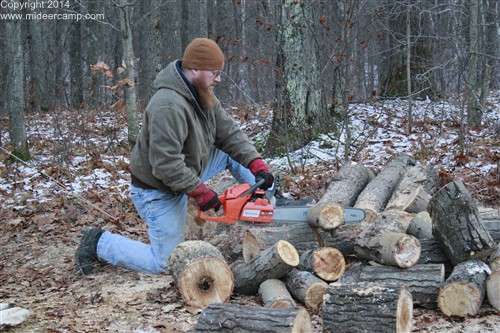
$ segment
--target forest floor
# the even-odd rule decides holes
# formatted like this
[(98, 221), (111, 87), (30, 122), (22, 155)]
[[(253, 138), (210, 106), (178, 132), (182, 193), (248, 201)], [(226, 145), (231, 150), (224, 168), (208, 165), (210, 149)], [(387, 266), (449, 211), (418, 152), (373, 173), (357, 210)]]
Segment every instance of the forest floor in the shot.
[[(109, 110), (58, 110), (50, 113), (27, 116), (27, 125), (33, 157), (28, 166), (9, 160), (7, 155), (0, 153), (0, 222), (2, 232), (0, 236), (0, 302), (13, 303), (32, 312), (30, 318), (19, 326), (2, 328), (6, 332), (190, 332), (196, 324), (200, 311), (185, 305), (169, 275), (148, 275), (102, 264), (91, 276), (78, 276), (74, 269), (74, 255), (83, 231), (90, 227), (100, 227), (137, 240), (147, 241), (145, 224), (139, 218), (128, 196), (128, 151), (126, 143), (126, 114)], [(459, 110), (452, 104), (422, 102), (416, 106), (414, 134), (404, 134), (405, 108), (402, 101), (352, 106), (355, 126), (352, 158), (378, 172), (390, 157), (402, 153), (411, 154), (420, 161), (433, 164), (439, 172), (443, 184), (456, 177), (463, 179), (478, 205), (500, 209), (500, 177), (499, 173), (500, 139), (500, 92), (493, 92), (485, 115), (485, 125), (480, 129), (468, 129), (463, 152), (459, 148)], [(327, 136), (285, 159), (270, 159), (269, 163), (286, 175), (284, 191), (292, 199), (308, 195), (317, 199), (321, 197), (340, 163), (342, 142), (334, 142)], [(414, 332), (499, 332), (500, 315), (485, 301), (479, 315), (461, 319), (444, 317), (438, 310), (414, 308)], [(240, 106), (229, 109), (252, 139), (259, 140), (258, 134), (269, 129), (271, 117), (267, 108)], [(262, 304), (257, 297), (233, 295), (229, 302), (257, 306)], [(316, 333), (322, 332), (320, 311), (310, 311)], [(8, 142), (7, 133), (1, 131), (1, 142)], [(1, 128), (8, 128), (7, 119), (1, 119)], [(296, 173), (290, 172), (289, 160), (293, 162)]]

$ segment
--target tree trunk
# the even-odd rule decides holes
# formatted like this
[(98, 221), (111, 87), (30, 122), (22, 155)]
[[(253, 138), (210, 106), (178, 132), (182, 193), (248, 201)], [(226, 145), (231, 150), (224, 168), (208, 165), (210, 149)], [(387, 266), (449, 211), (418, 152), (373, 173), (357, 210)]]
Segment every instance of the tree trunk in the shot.
[(346, 279), (342, 278), (338, 281), (342, 283), (363, 282), (372, 282), (384, 285), (388, 283), (400, 285), (407, 285), (411, 290), (414, 304), (428, 308), (437, 308), (437, 297), (441, 286), (444, 281), (445, 273), (445, 268), (443, 264), (418, 264), (406, 269), (387, 266), (374, 266), (362, 265), (353, 269), (353, 272), (348, 271)]
[(363, 282), (350, 284), (334, 283), (330, 285), (325, 294), (322, 314), (324, 331), (334, 333), (347, 332), (351, 333), (362, 332), (411, 332), (413, 313), (412, 295), (408, 287), (390, 284)]
[(486, 282), (486, 289), (489, 302), (497, 311), (500, 311), (500, 270), (497, 269), (491, 273)]
[(257, 332), (268, 333), (278, 333), (312, 332), (312, 326), (308, 312), (303, 308), (268, 308), (252, 306), (246, 306), (234, 304), (212, 304), (201, 313), (195, 328), (194, 333), (230, 333), (234, 332), (245, 333), (253, 333)]
[[(7, 69), (6, 86), (7, 90), (6, 95), (7, 99), (5, 104), (8, 111), (9, 119), (9, 129), (10, 143), (14, 148), (12, 154), (24, 161), (30, 160), (30, 155), (25, 125), (24, 108), (24, 74), (23, 47), (21, 29), (21, 21), (17, 21), (5, 20), (5, 36), (9, 36), (6, 41), (6, 59), (10, 59), (6, 63)], [(14, 12), (13, 9), (8, 12)]]
[(122, 86), (125, 92), (125, 101), (127, 109), (128, 133), (128, 141), (131, 147), (135, 144), (138, 134), (137, 111), (136, 83), (135, 54), (133, 48), (133, 39), (130, 22), (129, 6), (127, 0), (120, 0), (118, 7), (119, 11), (120, 27), (120, 31), (122, 44), (123, 56), (126, 69), (125, 74), (125, 80), (122, 80)]
[(468, 86), (467, 116), (468, 124), (472, 126), (480, 126), (482, 119), (482, 112), (480, 108), (479, 101), (478, 63), (479, 36), (478, 27), (478, 23), (480, 0), (472, 0), (468, 2), (469, 14), (469, 61), (467, 65), (468, 69), (467, 88)]
[(410, 222), (406, 231), (406, 233), (419, 239), (420, 240), (429, 238), (433, 238), (432, 231), (432, 221), (428, 212), (424, 210), (423, 212), (417, 213), (413, 219)]
[(300, 261), (299, 255), (293, 245), (281, 239), (274, 245), (263, 251), (247, 263), (243, 262), (236, 262), (231, 267), (234, 274), (235, 292), (242, 294), (249, 295), (256, 293), (261, 283), (268, 279), (279, 279), (285, 275), (295, 267), (297, 267)]
[(323, 304), (323, 295), (328, 287), (327, 283), (314, 275), (313, 273), (305, 271), (301, 271), (297, 269), (293, 269), (284, 278), (287, 288), (295, 298), (301, 302), (307, 307), (311, 309), (317, 309)]
[(319, 232), (322, 241), (321, 246), (333, 247), (337, 249), (345, 256), (353, 256), (356, 254), (355, 247), (356, 242), (363, 229), (367, 225), (359, 224), (345, 224), (330, 233), (324, 232)]
[(471, 259), (456, 265), (452, 273), (441, 287), (438, 297), (438, 305), (442, 313), (447, 316), (465, 317), (469, 315), (476, 315), (481, 307), (485, 294), (486, 280), (490, 271), (487, 265), (479, 260)]
[(229, 300), (233, 290), (233, 274), (220, 252), (212, 245), (203, 241), (185, 241), (177, 246), (174, 250), (169, 259), (168, 268), (173, 277), (181, 295), (186, 303), (191, 306), (198, 308), (204, 308), (214, 302), (223, 303)]
[(344, 206), (351, 206), (355, 204), (356, 199), (363, 189), (365, 188), (369, 181), (369, 176), (368, 171), (362, 164), (356, 163), (345, 163), (334, 176), (326, 191), (317, 203), (319, 204), (336, 202), (341, 204)]
[(340, 251), (334, 248), (328, 247), (322, 247), (317, 249), (312, 249), (303, 253), (300, 258), (300, 262), (299, 269), (311, 272), (315, 274), (324, 281), (330, 282), (335, 281), (341, 277), (344, 273), (346, 268), (346, 265), (344, 257)]
[(317, 53), (317, 46), (310, 23), (312, 22), (311, 11), (304, 9), (304, 3), (291, 0), (287, 0), (276, 4), (277, 13), (279, 22), (277, 47), (278, 55), (276, 78), (276, 102), (271, 131), (270, 135), (266, 144), (266, 150), (269, 155), (275, 155), (283, 152), (287, 153), (302, 147), (310, 141), (315, 134), (331, 129), (332, 122), (328, 114), (325, 101), (321, 93), (322, 89), (321, 76)]
[(428, 203), (432, 196), (426, 191), (426, 185), (432, 181), (437, 182), (430, 187), (435, 188), (439, 183), (437, 174), (433, 168), (417, 165), (407, 169), (391, 197), (387, 205), (386, 209), (396, 209), (406, 211), (410, 213), (417, 213), (426, 211)]
[(280, 280), (276, 279), (268, 279), (261, 284), (259, 288), (259, 294), (263, 301), (264, 307), (269, 308), (283, 308), (296, 307), (296, 304), (289, 292), (284, 282)]
[(421, 249), (419, 240), (412, 236), (399, 232), (386, 229), (382, 226), (375, 225), (370, 227), (365, 228), (359, 235), (355, 245), (355, 250), (359, 259), (371, 260), (384, 265), (390, 265), (405, 268), (411, 267), (419, 261)]
[(363, 209), (366, 211), (370, 211), (375, 214), (382, 211), (391, 197), (400, 180), (408, 167), (416, 164), (413, 158), (407, 155), (401, 155), (388, 161), (379, 174), (371, 181), (368, 184), (358, 197), (354, 206), (354, 207)]
[(454, 265), (466, 260), (474, 258), (484, 259), (498, 247), (484, 227), (475, 202), (469, 192), (465, 187), (462, 181), (454, 181), (449, 183), (434, 195), (429, 204), (429, 211), (434, 224), (433, 229), (433, 233), (437, 241), (443, 246), (443, 250)]
[(280, 240), (284, 240), (292, 244), (299, 254), (316, 247), (319, 245), (318, 239), (310, 226), (306, 223), (298, 223), (294, 224), (291, 224), (280, 227), (261, 227), (249, 228), (244, 231), (242, 252), (244, 261), (249, 262), (262, 251), (274, 245)]

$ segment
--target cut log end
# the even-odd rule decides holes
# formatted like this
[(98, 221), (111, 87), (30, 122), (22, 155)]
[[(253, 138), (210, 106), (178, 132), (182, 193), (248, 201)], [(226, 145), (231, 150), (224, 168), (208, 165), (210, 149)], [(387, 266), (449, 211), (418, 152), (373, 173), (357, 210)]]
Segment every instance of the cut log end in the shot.
[(327, 288), (328, 288), (328, 284), (320, 282), (318, 282), (311, 284), (311, 285), (307, 290), (305, 294), (304, 303), (308, 308), (315, 309), (319, 308), (322, 304), (323, 300), (323, 297)]
[(344, 223), (345, 215), (345, 210), (343, 206), (339, 203), (327, 203), (325, 204), (319, 204), (311, 208), (308, 212), (307, 218), (310, 225), (321, 228), (327, 230), (332, 230), (337, 228)]
[(460, 317), (464, 317), (468, 315), (473, 315), (477, 314), (481, 305), (481, 292), (473, 285), (469, 283), (452, 283), (442, 288), (438, 297), (438, 305), (442, 313), (450, 317), (456, 316)]
[(297, 251), (293, 245), (286, 241), (282, 240), (281, 240), (277, 242), (277, 251), (282, 260), (282, 261), (290, 266), (294, 267), (298, 266), (300, 262), (300, 258)]
[(231, 294), (234, 286), (233, 279), (233, 274), (229, 266), (223, 261), (217, 258), (204, 257), (193, 262), (183, 270), (179, 279), (179, 290), (187, 304), (199, 308), (204, 308), (213, 303), (223, 303), (229, 300)]
[(410, 290), (407, 286), (403, 286), (401, 289), (399, 300), (398, 299), (396, 318), (397, 318), (396, 325), (396, 332), (411, 332), (413, 323), (413, 298)]
[(489, 302), (497, 311), (500, 311), (500, 270), (498, 270), (491, 273), (486, 282), (486, 289)]
[(344, 274), (346, 267), (345, 259), (342, 253), (338, 249), (326, 247), (313, 252), (312, 265), (317, 276), (326, 281), (334, 281), (340, 278)]
[(411, 267), (417, 263), (420, 257), (421, 250), (420, 243), (415, 237), (409, 236), (405, 236), (397, 241), (395, 252), (394, 255), (394, 259), (398, 266), (403, 268), (407, 268)]
[(307, 333), (312, 332), (312, 325), (310, 317), (306, 309), (302, 308), (298, 308), (298, 311), (296, 316), (293, 322), (291, 332), (294, 333)]

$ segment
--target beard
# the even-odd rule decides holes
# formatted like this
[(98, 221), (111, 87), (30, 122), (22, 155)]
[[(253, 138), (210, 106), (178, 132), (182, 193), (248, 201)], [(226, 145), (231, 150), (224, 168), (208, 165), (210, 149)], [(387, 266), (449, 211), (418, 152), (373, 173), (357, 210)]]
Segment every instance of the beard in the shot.
[(193, 80), (192, 84), (197, 90), (199, 98), (199, 102), (203, 108), (210, 109), (211, 109), (215, 108), (216, 104), (216, 99), (215, 95), (213, 91), (213, 87), (204, 87), (199, 80)]

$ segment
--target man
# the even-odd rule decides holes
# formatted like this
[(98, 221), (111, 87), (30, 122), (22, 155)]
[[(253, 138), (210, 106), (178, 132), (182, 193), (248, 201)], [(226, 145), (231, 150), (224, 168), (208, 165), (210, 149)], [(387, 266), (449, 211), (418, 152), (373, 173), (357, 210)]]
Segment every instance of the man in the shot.
[(94, 263), (103, 260), (114, 265), (122, 265), (130, 269), (153, 274), (167, 272), (168, 258), (176, 246), (183, 241), (187, 217), (188, 196), (193, 198), (201, 210), (218, 209), (221, 204), (216, 193), (207, 187), (204, 182), (227, 168), (239, 183), (253, 183), (264, 178), (262, 189), (267, 189), (273, 185), (274, 178), (257, 151), (233, 119), (226, 113), (213, 93), (214, 87), (220, 82), (224, 61), (224, 56), (218, 45), (210, 39), (196, 38), (187, 46), (182, 61), (178, 60), (171, 63), (157, 75), (154, 83), (157, 90), (146, 108), (140, 133), (131, 155), (131, 198), (142, 219), (147, 223), (150, 244), (139, 242), (96, 228), (86, 231), (76, 252), (76, 265), (79, 272), (86, 275), (92, 272)]

